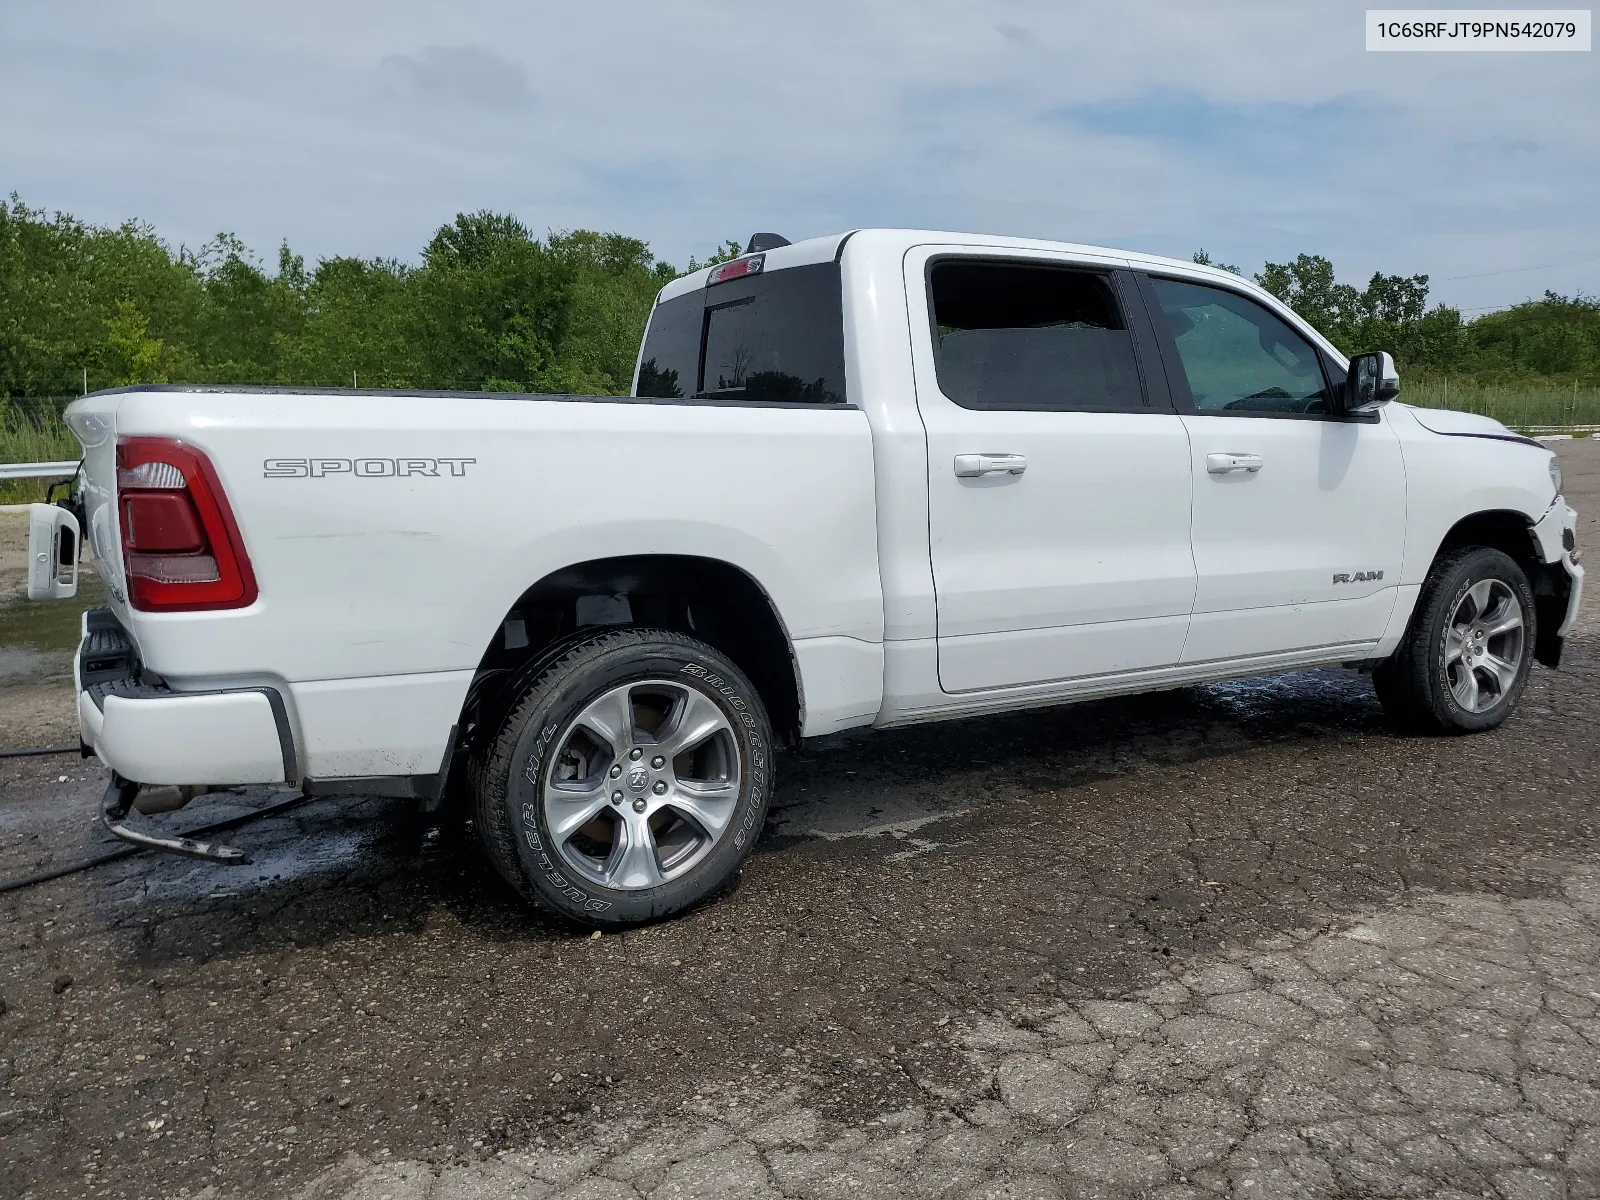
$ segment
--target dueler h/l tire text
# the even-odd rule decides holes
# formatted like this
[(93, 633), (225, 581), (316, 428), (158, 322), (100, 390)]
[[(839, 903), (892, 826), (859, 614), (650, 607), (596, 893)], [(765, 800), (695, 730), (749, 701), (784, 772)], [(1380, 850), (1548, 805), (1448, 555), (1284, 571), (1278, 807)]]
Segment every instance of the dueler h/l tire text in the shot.
[(1435, 563), (1423, 587), (1410, 625), (1397, 650), (1374, 670), (1374, 686), (1385, 709), (1402, 727), (1432, 733), (1468, 733), (1492, 729), (1504, 722), (1515, 708), (1529, 676), (1536, 633), (1536, 615), (1531, 587), (1522, 568), (1504, 552), (1487, 547), (1467, 547), (1449, 553)]
[(524, 689), (474, 764), (475, 822), (487, 855), (518, 892), (585, 924), (610, 927), (642, 922), (680, 911), (725, 888), (756, 841), (764, 821), (772, 784), (771, 731), (765, 708), (749, 680), (726, 656), (694, 638), (664, 630), (613, 627), (567, 644)]

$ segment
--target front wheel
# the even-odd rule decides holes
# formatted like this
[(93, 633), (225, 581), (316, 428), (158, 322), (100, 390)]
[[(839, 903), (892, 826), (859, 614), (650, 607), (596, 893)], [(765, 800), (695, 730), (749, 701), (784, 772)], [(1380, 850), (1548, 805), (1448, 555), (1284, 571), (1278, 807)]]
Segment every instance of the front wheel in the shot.
[(725, 888), (753, 846), (764, 821), (772, 780), (770, 724), (760, 697), (737, 666), (709, 645), (667, 630), (609, 629), (570, 645), (528, 685), (479, 759), (475, 773), (475, 815), (480, 838), (491, 861), (519, 892), (575, 920), (598, 926), (623, 926), (676, 913)]
[(1424, 585), (1410, 627), (1397, 650), (1373, 672), (1377, 693), (1387, 712), (1403, 726), (1429, 732), (1464, 733), (1494, 729), (1509, 717), (1522, 693), (1530, 671), (1536, 632), (1533, 594), (1522, 568), (1503, 552), (1482, 546), (1458, 550), (1437, 562)]

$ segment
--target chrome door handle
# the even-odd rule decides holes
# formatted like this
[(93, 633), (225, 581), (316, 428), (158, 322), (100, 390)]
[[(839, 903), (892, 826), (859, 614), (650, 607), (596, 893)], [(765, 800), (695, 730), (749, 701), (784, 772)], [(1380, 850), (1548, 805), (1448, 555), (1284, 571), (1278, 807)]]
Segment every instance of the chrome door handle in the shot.
[(1208, 473), (1220, 475), (1239, 472), (1254, 473), (1259, 472), (1264, 464), (1264, 459), (1259, 455), (1246, 453), (1222, 452), (1208, 454), (1206, 461)]
[(1025, 456), (1018, 454), (957, 454), (954, 459), (954, 471), (957, 478), (973, 478), (993, 474), (1021, 475), (1027, 467)]

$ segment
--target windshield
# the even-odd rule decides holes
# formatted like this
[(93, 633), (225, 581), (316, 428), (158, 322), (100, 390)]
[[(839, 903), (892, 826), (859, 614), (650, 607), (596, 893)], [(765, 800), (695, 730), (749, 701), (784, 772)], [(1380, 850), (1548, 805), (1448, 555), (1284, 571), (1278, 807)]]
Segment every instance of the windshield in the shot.
[(741, 402), (840, 403), (845, 401), (843, 334), (838, 264), (824, 263), (778, 270), (695, 291), (656, 305), (647, 330), (636, 389), (638, 396), (717, 399)]

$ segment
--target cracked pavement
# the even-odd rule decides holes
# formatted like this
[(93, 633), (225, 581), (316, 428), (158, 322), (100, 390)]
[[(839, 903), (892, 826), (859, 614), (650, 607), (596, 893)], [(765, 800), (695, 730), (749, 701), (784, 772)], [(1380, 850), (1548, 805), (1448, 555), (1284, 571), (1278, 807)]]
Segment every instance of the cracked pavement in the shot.
[(1060, 1196), (1129, 1191), (1163, 1197), (1396, 1195), (1521, 1197), (1562, 1195), (1569, 1174), (1600, 1191), (1600, 1019), (1600, 868), (1589, 866), (1544, 878), (1556, 891), (1542, 899), (1424, 894), (1328, 934), (1296, 929), (1176, 970), (1123, 998), (1034, 1004), (962, 1021), (952, 1036), (973, 1070), (968, 1089), (925, 1083), (933, 1100), (852, 1123), (826, 1119), (796, 1090), (765, 1097), (746, 1088), (695, 1099), (676, 1122), (627, 1121), (570, 1145), (504, 1154), (488, 1163), (434, 1170), (427, 1163), (351, 1158), (296, 1194), (303, 1200), (339, 1196), (419, 1200), (495, 1196), (641, 1200), (646, 1197)]
[[(880, 734), (840, 736), (783, 756), (769, 831), (733, 893), (674, 922), (598, 939), (518, 908), (460, 837), (387, 802), (324, 799), (237, 832), (257, 862), (235, 870), (144, 856), (0, 897), (0, 1191), (11, 1197), (429, 1197), (1348, 1195), (1600, 1196), (1600, 858), (1593, 835), (1600, 750), (1600, 626), (1592, 603), (1560, 673), (1536, 669), (1518, 716), (1494, 735), (1440, 740), (1396, 736), (1358, 675), (1325, 671)], [(72, 858), (100, 843), (90, 821), (104, 776), (74, 759), (0, 760), (0, 878)], [(61, 685), (35, 679), (0, 692), (6, 744), (38, 743), (69, 718)], [(1561, 445), (1582, 546), (1600, 546), (1600, 444)], [(267, 797), (206, 797), (169, 821), (199, 824)]]

